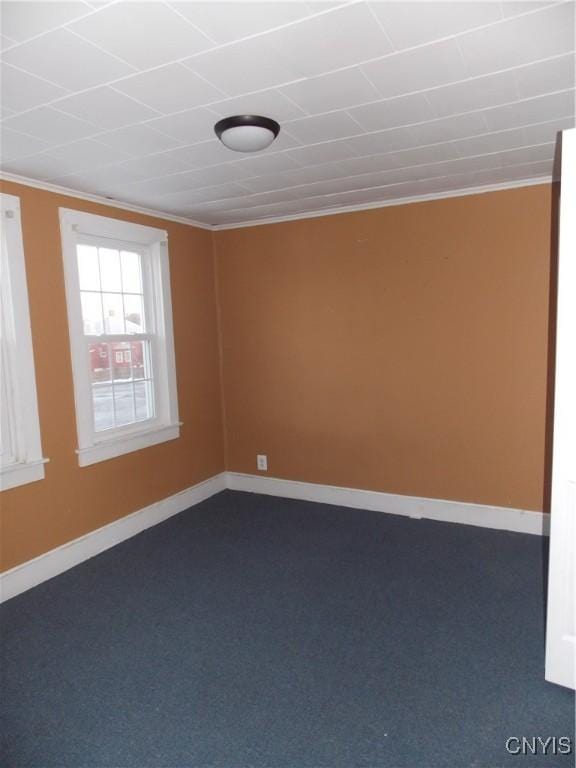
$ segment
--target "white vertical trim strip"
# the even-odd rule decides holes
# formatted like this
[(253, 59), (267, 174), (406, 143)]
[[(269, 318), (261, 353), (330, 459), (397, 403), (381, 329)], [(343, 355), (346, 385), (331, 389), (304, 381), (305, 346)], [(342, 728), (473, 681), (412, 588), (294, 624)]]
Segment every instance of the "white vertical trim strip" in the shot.
[(576, 219), (574, 215), (576, 203), (576, 128), (562, 132), (561, 146), (560, 226), (559, 237), (554, 417), (553, 456), (551, 498), (551, 539), (550, 543), (545, 675), (547, 680), (576, 690), (576, 537), (576, 357), (574, 353), (576, 341)]

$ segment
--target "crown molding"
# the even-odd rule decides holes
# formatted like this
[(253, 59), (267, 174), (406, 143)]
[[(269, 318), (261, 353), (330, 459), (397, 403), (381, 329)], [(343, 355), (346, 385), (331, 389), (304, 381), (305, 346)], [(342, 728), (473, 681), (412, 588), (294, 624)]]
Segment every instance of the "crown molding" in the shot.
[(174, 215), (168, 213), (115, 200), (112, 200), (100, 195), (82, 192), (65, 187), (18, 175), (4, 172), (0, 172), (0, 180), (11, 182), (78, 199), (101, 204), (111, 207), (138, 213), (159, 219), (169, 221), (212, 231), (214, 226), (191, 219)]
[(218, 231), (237, 229), (298, 220), (330, 216), (345, 213), (362, 211), (394, 206), (398, 206), (421, 202), (480, 194), (537, 185), (551, 184), (553, 180), (552, 176), (543, 176), (514, 182), (506, 182), (490, 185), (486, 185), (464, 189), (399, 198), (378, 202), (336, 207), (329, 209), (252, 220), (245, 222), (214, 225), (211, 229)]
[(553, 176), (545, 176), (517, 181), (486, 185), (457, 190), (420, 195), (346, 206), (342, 206), (314, 211), (251, 220), (237, 223), (211, 225), (186, 218), (173, 215), (157, 210), (109, 199), (99, 195), (81, 192), (67, 188), (14, 174), (0, 172), (0, 180), (11, 182), (63, 195), (145, 215), (162, 220), (170, 221), (211, 231), (221, 231), (330, 216), (334, 215), (450, 198), (466, 196), (552, 183)]

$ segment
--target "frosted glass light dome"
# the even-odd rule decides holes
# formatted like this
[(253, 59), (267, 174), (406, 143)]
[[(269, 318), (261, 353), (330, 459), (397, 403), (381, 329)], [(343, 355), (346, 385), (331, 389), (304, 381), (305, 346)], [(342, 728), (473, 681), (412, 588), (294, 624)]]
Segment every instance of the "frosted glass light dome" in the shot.
[(243, 152), (253, 152), (260, 151), (270, 146), (278, 134), (280, 129), (279, 124), (270, 118), (251, 115), (242, 115), (221, 119), (214, 127), (216, 134), (225, 146), (234, 151)]

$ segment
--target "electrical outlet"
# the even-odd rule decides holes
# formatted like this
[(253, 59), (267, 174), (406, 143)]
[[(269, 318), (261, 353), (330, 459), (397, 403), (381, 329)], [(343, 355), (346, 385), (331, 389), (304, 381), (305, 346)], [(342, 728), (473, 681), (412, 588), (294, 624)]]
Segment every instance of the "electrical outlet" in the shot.
[(265, 455), (257, 455), (257, 469), (260, 471), (267, 471), (268, 468), (267, 463), (267, 456)]

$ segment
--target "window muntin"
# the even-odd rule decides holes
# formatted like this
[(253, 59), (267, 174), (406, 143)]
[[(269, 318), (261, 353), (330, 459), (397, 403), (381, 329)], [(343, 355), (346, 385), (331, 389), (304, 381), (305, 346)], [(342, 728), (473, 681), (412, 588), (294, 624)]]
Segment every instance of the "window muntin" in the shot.
[(179, 436), (166, 233), (160, 230), (61, 208), (61, 222), (75, 388), (80, 465), (88, 464)]
[(42, 455), (28, 299), (23, 243), (20, 216), (20, 202), (17, 196), (0, 194), (2, 221), (2, 232), (0, 254), (0, 491), (44, 478), (45, 460)]

